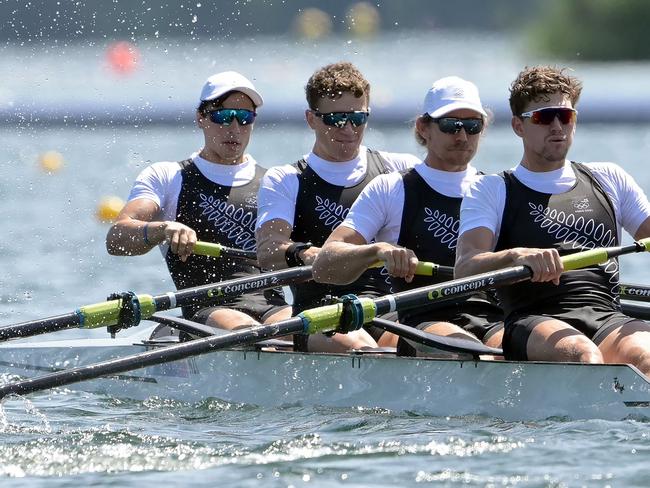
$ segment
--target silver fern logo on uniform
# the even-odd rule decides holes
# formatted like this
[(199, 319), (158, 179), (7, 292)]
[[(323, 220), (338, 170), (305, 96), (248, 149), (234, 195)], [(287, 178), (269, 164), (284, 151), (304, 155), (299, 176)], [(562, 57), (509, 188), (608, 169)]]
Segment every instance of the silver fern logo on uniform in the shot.
[[(553, 236), (557, 243), (564, 249), (588, 250), (600, 247), (609, 247), (617, 244), (617, 234), (606, 227), (602, 222), (598, 222), (594, 219), (579, 214), (592, 211), (588, 198), (573, 199), (574, 212), (566, 212), (530, 202), (528, 202), (529, 208), (529, 214), (542, 230)], [(619, 268), (617, 259), (611, 259), (600, 266), (609, 277), (609, 281), (612, 287), (611, 292), (613, 296), (617, 297), (619, 292), (618, 277)]]
[(323, 198), (317, 195), (315, 196), (316, 202), (315, 210), (318, 216), (318, 219), (327, 227), (333, 230), (341, 224), (349, 212), (349, 208), (342, 205), (335, 201), (331, 201), (327, 198)]
[(200, 197), (201, 201), (198, 207), (202, 209), (202, 216), (207, 216), (207, 220), (213, 224), (216, 230), (226, 237), (221, 243), (245, 250), (256, 250), (255, 232), (256, 216), (256, 211), (251, 211), (234, 205), (225, 200), (219, 199), (212, 196), (200, 193)]
[(424, 218), (424, 222), (429, 224), (426, 231), (432, 232), (432, 237), (437, 238), (442, 245), (447, 245), (448, 249), (455, 249), (457, 244), (459, 225), (459, 219), (436, 210), (425, 207), (424, 210), (427, 216)]
[(590, 203), (587, 197), (583, 197), (585, 198), (581, 198), (572, 200), (572, 204), (575, 211), (575, 213), (579, 213), (590, 212), (594, 211), (590, 208)]

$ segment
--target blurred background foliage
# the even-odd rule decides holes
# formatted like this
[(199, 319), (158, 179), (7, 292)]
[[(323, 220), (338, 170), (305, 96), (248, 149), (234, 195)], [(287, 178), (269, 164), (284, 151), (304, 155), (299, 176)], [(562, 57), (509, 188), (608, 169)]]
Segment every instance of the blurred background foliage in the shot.
[(540, 11), (540, 16), (531, 23), (530, 36), (530, 44), (541, 52), (566, 59), (581, 59), (593, 61), (642, 60), (650, 59), (650, 42), (648, 42), (648, 21), (650, 17), (650, 0), (553, 0), (543, 2), (548, 6)]
[(208, 0), (175, 1), (170, 0), (0, 0), (0, 41), (13, 44), (61, 44), (121, 39), (140, 40), (169, 40), (180, 38), (202, 41), (215, 41), (264, 35), (287, 35), (311, 40), (333, 35), (370, 37), (379, 33), (400, 30), (441, 31), (450, 29), (492, 31), (511, 34), (534, 51), (556, 58), (594, 60), (642, 60), (650, 58), (650, 44), (645, 40), (646, 24), (650, 16), (650, 0), (464, 0), (460, 2), (445, 0), (358, 1), (348, 0)]

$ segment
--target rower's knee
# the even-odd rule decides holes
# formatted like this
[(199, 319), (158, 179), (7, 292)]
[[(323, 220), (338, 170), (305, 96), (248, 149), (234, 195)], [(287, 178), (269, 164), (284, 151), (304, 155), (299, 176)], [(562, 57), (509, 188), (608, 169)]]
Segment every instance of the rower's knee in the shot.
[(309, 352), (331, 352), (338, 353), (356, 349), (357, 350), (367, 348), (376, 348), (378, 343), (364, 330), (358, 330), (346, 334), (338, 333), (328, 337), (324, 334), (314, 334), (309, 336), (308, 343), (308, 348)]
[(565, 360), (571, 362), (575, 362), (597, 364), (601, 364), (604, 362), (602, 354), (595, 344), (584, 336), (574, 336), (576, 337), (567, 338), (563, 348), (565, 351), (566, 356)]
[(642, 372), (647, 375), (650, 375), (650, 352), (647, 348), (640, 344), (634, 344), (633, 346), (625, 348), (621, 356), (617, 362), (620, 362), (634, 365), (636, 367)]
[(229, 330), (235, 330), (252, 326), (258, 324), (258, 322), (248, 315), (240, 311), (227, 309), (224, 308), (213, 311), (209, 316), (206, 322), (207, 325), (217, 328)]

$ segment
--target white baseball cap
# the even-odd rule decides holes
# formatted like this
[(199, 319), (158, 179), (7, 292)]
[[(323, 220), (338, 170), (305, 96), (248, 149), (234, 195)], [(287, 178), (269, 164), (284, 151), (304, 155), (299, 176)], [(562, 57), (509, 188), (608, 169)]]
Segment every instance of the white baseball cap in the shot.
[(232, 91), (237, 91), (246, 94), (252, 101), (256, 108), (263, 105), (263, 99), (254, 86), (248, 79), (239, 73), (232, 71), (228, 71), (215, 74), (209, 77), (206, 81), (202, 89), (200, 97), (200, 102), (212, 100)]
[(487, 118), (487, 114), (483, 108), (480, 99), (478, 89), (473, 83), (456, 76), (450, 76), (436, 80), (425, 96), (423, 107), (423, 112), (434, 118), (438, 118), (458, 109), (471, 109)]

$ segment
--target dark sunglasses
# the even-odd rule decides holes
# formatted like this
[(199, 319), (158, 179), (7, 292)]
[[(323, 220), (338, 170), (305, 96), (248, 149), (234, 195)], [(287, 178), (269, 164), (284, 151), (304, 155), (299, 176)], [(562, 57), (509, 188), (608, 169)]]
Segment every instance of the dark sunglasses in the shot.
[(243, 109), (217, 109), (219, 110), (212, 111), (208, 113), (210, 120), (214, 123), (226, 126), (229, 126), (233, 121), (236, 118), (240, 125), (248, 125), (254, 122), (256, 115), (254, 111)]
[(560, 107), (547, 107), (527, 112), (521, 114), (521, 118), (530, 118), (532, 124), (548, 125), (552, 123), (555, 119), (557, 117), (561, 123), (565, 125), (576, 120), (577, 112), (574, 108)]
[(322, 113), (317, 111), (313, 111), (314, 115), (319, 116), (325, 125), (340, 128), (344, 128), (348, 121), (355, 127), (358, 127), (367, 123), (367, 120), (369, 116), (369, 112), (365, 111), (334, 112), (326, 113)]
[(443, 117), (432, 119), (435, 123), (437, 123), (441, 132), (448, 134), (457, 134), (463, 128), (468, 135), (474, 135), (478, 134), (482, 131), (484, 124), (483, 118), (465, 118)]

